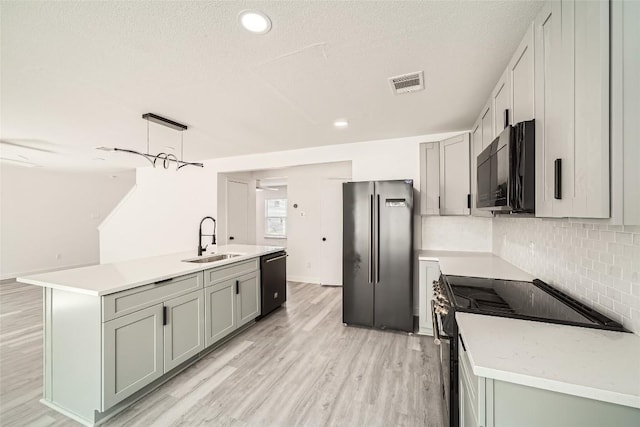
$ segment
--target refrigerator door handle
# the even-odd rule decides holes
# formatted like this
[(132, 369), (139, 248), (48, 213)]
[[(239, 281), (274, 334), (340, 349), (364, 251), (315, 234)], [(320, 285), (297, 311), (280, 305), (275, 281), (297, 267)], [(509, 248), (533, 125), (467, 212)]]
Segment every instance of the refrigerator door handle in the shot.
[(379, 283), (380, 279), (380, 196), (378, 193), (377, 198), (377, 202), (376, 225), (376, 260), (375, 264), (376, 268), (376, 283)]
[(374, 220), (373, 216), (374, 208), (374, 198), (373, 194), (370, 194), (369, 213), (368, 248), (368, 258), (369, 262), (368, 271), (368, 282), (373, 283), (373, 268), (374, 263), (373, 256), (373, 251), (372, 247), (373, 243), (373, 232)]

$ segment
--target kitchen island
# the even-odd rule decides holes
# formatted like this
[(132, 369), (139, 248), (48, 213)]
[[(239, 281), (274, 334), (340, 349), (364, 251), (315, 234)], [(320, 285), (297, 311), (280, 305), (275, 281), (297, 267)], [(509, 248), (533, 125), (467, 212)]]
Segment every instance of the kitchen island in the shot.
[(44, 287), (44, 390), (43, 403), (86, 425), (96, 425), (116, 414), (178, 373), (230, 338), (251, 325), (260, 314), (260, 283), (259, 256), (284, 250), (277, 246), (227, 245), (215, 248), (215, 253), (227, 255), (226, 259), (209, 262), (196, 262), (213, 255), (209, 252), (198, 257), (188, 252), (46, 273), (18, 278), (20, 282)]

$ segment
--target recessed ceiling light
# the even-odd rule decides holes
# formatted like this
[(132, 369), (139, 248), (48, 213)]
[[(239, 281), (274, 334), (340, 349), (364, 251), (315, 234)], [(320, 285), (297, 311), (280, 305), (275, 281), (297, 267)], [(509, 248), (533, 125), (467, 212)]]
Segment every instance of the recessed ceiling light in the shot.
[(240, 12), (238, 18), (241, 25), (246, 30), (255, 34), (265, 34), (269, 32), (271, 28), (271, 21), (269, 17), (262, 12), (255, 10), (247, 10)]
[(348, 121), (344, 119), (339, 119), (334, 121), (334, 126), (338, 128), (344, 128), (348, 127)]

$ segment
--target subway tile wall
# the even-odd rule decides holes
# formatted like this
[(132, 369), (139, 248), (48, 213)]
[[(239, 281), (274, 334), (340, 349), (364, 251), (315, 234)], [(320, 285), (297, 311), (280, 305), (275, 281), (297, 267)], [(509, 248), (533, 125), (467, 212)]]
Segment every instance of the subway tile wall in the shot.
[(497, 255), (540, 279), (565, 291), (572, 296), (621, 323), (636, 334), (640, 335), (640, 226), (614, 226), (595, 220), (571, 219), (551, 219), (499, 217), (493, 219), (492, 232), (493, 252)]

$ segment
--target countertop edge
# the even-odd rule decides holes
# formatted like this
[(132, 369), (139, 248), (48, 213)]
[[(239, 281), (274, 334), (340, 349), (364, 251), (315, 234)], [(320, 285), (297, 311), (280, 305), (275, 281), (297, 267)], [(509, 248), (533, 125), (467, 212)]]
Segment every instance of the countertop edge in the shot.
[(475, 366), (472, 360), (472, 370), (475, 375), (492, 379), (526, 386), (580, 397), (640, 409), (640, 397), (575, 384), (544, 378), (531, 376), (488, 368)]
[[(510, 383), (556, 392), (609, 403), (619, 405), (640, 409), (640, 396), (612, 391), (573, 383), (535, 376), (528, 375), (510, 371), (501, 370), (493, 368), (478, 366), (473, 358), (472, 349), (469, 348), (466, 352), (474, 375)], [(460, 327), (460, 331), (464, 336), (464, 331)], [(503, 319), (508, 321), (511, 319), (505, 318)], [(473, 316), (482, 316), (477, 314)]]
[[(272, 247), (271, 249), (265, 250), (255, 254), (244, 255), (226, 260), (216, 261), (208, 263), (194, 264), (192, 268), (187, 268), (188, 263), (185, 263), (185, 269), (169, 274), (165, 274), (157, 276), (149, 276), (149, 278), (129, 283), (106, 290), (98, 291), (35, 279), (25, 276), (16, 278), (16, 282), (39, 286), (45, 288), (55, 289), (89, 296), (100, 297), (132, 289), (164, 280), (191, 274), (240, 262), (263, 256), (268, 254), (286, 250), (284, 247)], [(184, 257), (187, 259), (196, 257), (190, 257), (184, 253), (162, 255), (167, 256), (176, 255), (176, 259)], [(236, 252), (232, 250), (225, 252), (224, 250), (216, 253), (233, 253)], [(48, 273), (40, 273), (39, 275)], [(54, 271), (58, 273), (61, 271)]]

